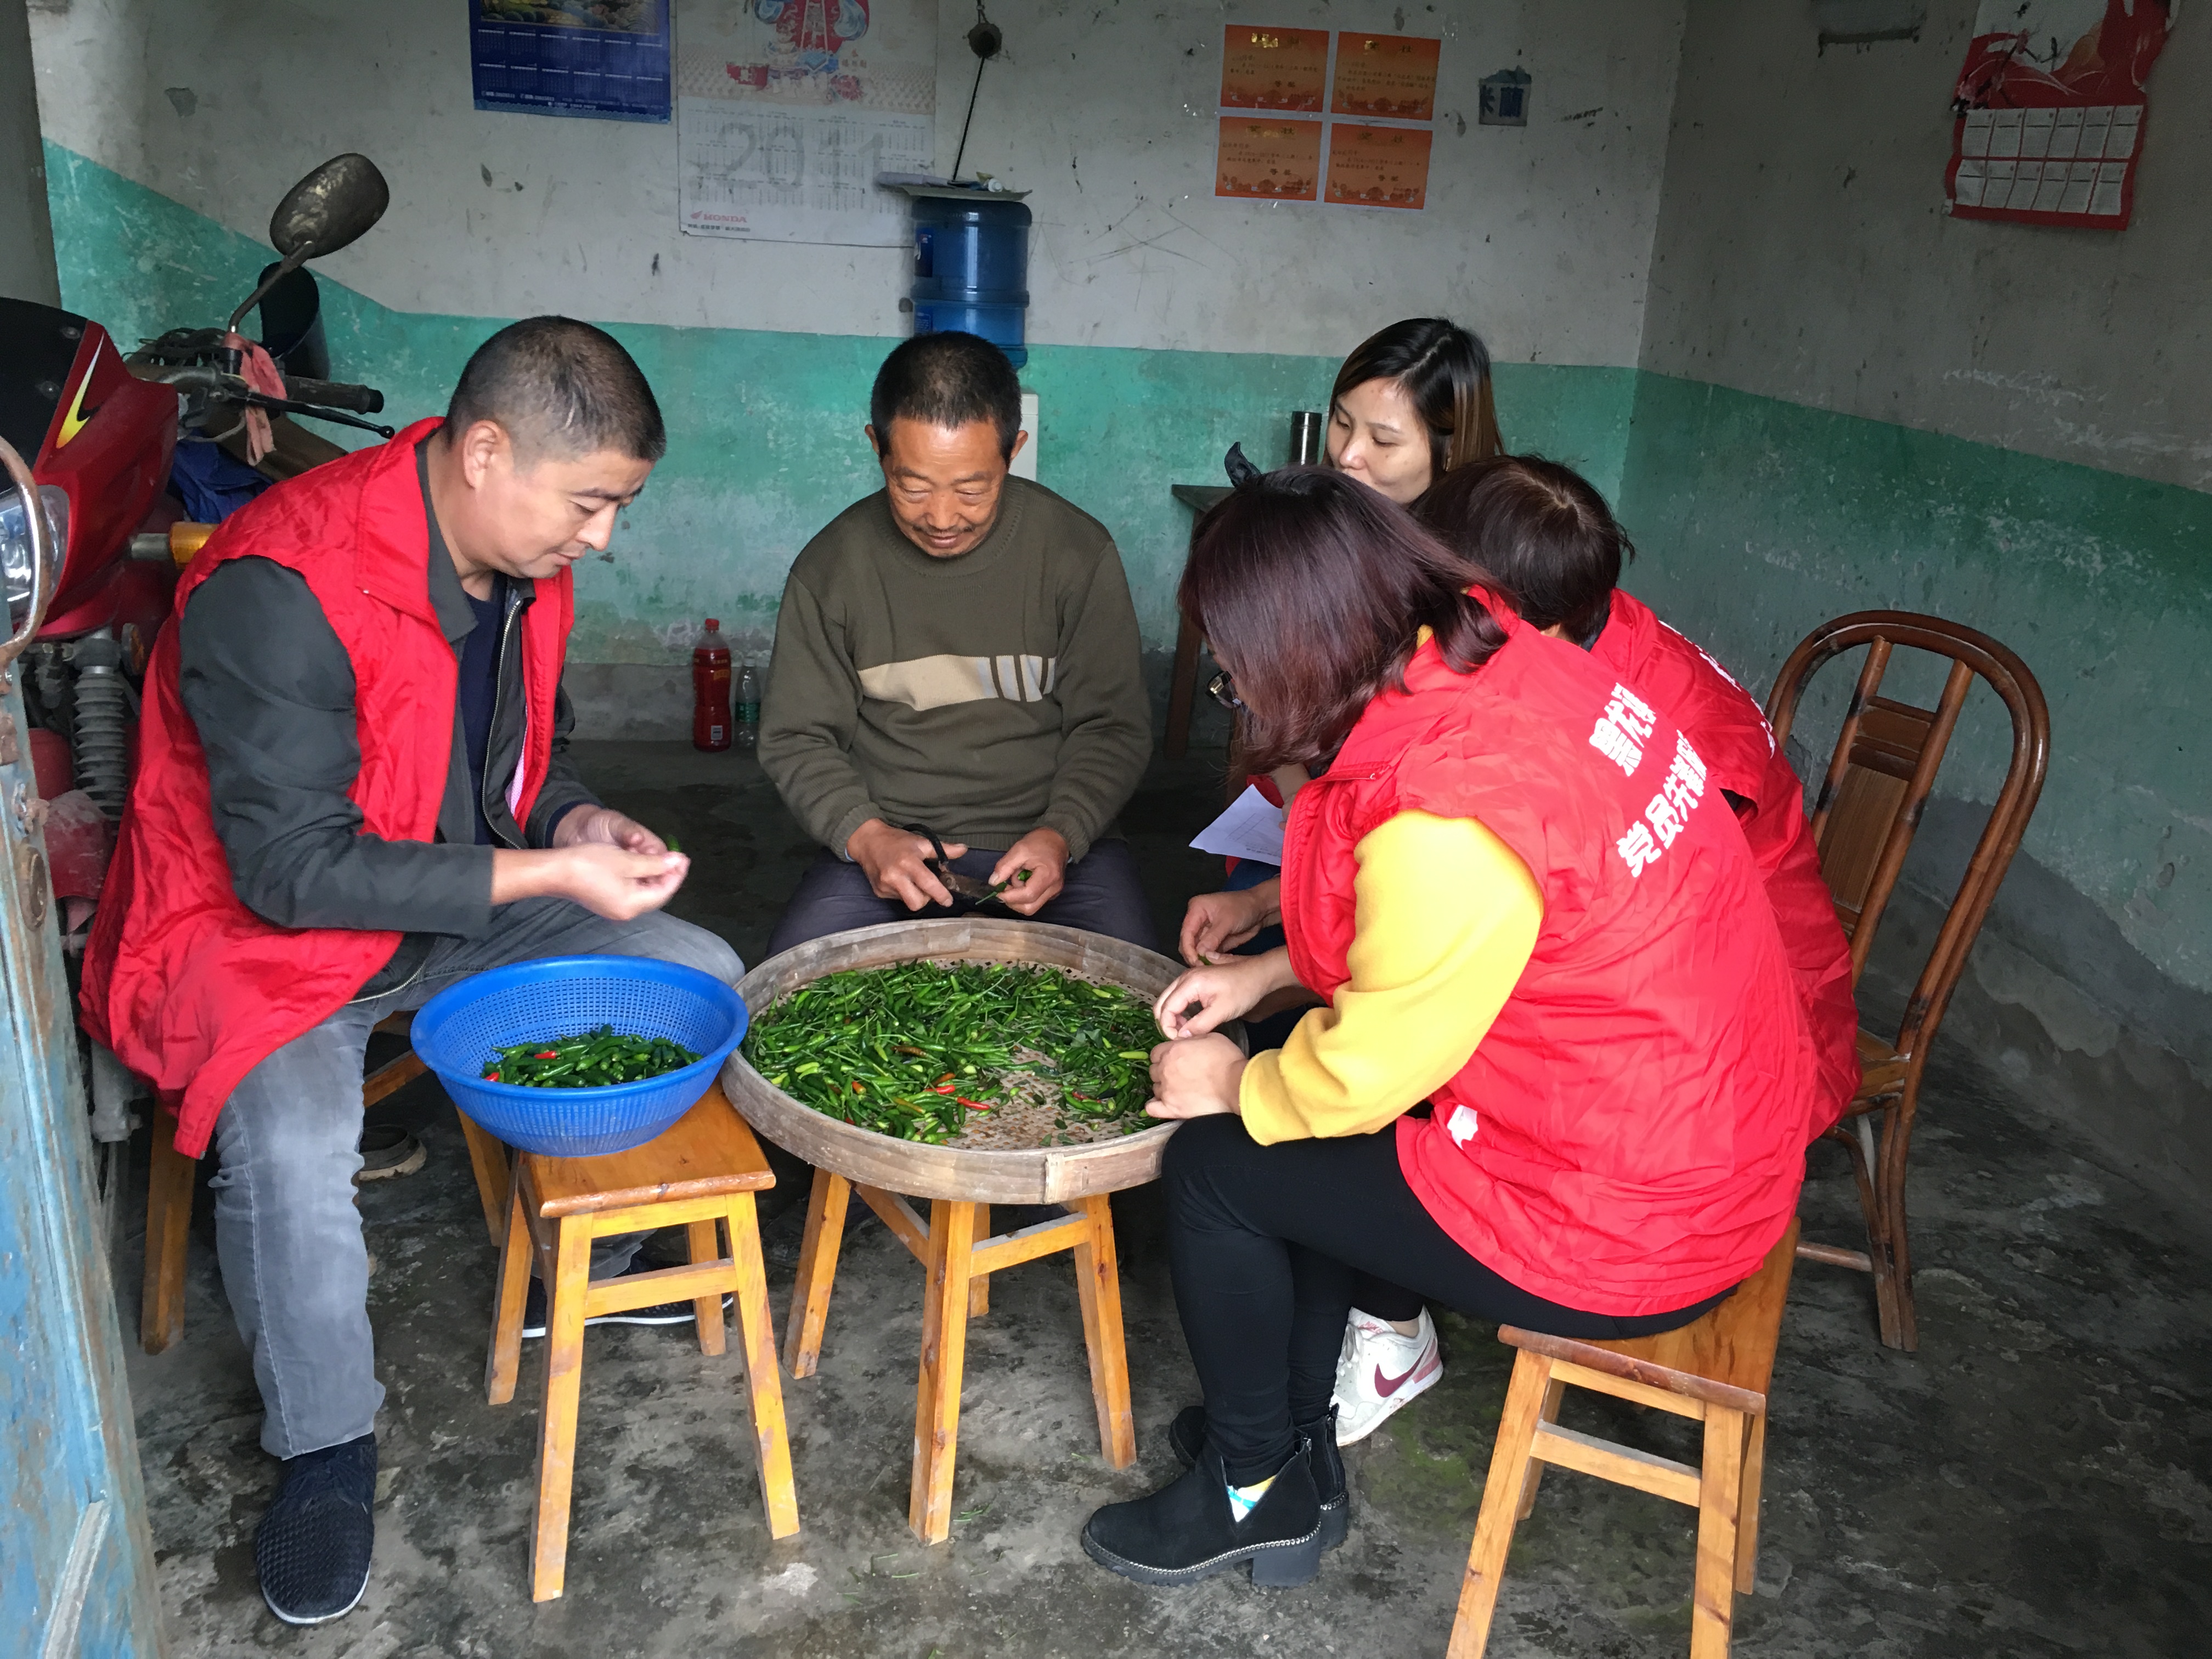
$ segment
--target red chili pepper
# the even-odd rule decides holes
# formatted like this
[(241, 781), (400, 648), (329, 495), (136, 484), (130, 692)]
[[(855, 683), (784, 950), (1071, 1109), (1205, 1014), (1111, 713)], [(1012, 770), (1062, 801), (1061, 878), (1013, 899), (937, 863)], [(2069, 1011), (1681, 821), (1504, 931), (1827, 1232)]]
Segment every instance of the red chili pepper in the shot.
[(558, 1058), (556, 1051), (547, 1050), (539, 1052), (535, 1057), (541, 1059)]
[(942, 1095), (955, 1095), (955, 1085), (948, 1082), (942, 1082), (933, 1086), (932, 1091)]
[(992, 1110), (991, 1103), (975, 1101), (955, 1096), (959, 1103), (972, 1109), (980, 1110)]
[(495, 1072), (486, 1074), (485, 1080), (491, 1080), (495, 1081), (500, 1080), (500, 1073)]

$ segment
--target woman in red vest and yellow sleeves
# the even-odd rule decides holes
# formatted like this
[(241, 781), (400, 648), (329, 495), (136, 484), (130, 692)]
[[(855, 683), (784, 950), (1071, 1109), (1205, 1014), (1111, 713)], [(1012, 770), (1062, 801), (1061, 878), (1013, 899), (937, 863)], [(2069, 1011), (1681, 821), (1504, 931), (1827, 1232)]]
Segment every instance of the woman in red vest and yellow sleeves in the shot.
[[(1486, 577), (1376, 494), (1329, 472), (1295, 471), (1241, 489), (1199, 524), (1180, 599), (1235, 681), (1255, 765), (1318, 754), (1334, 757), (1294, 804), (1285, 842), (1284, 950), (1186, 974), (1160, 1000), (1166, 1042), (1153, 1054), (1154, 1115), (1186, 1121), (1164, 1164), (1177, 1303), (1205, 1396), (1170, 1431), (1192, 1470), (1166, 1489), (1095, 1513), (1082, 1538), (1094, 1560), (1143, 1583), (1182, 1583), (1250, 1561), (1258, 1583), (1303, 1583), (1349, 1522), (1329, 1405), (1355, 1273), (1370, 1273), (1474, 1316), (1584, 1339), (1648, 1334), (1689, 1322), (1755, 1270), (1795, 1211), (1815, 1080), (1805, 1014), (1757, 867), (1702, 758), (1667, 716), (1574, 644), (1529, 628)], [(1214, 1027), (1293, 982), (1327, 997), (1280, 1050), (1249, 1060)]]

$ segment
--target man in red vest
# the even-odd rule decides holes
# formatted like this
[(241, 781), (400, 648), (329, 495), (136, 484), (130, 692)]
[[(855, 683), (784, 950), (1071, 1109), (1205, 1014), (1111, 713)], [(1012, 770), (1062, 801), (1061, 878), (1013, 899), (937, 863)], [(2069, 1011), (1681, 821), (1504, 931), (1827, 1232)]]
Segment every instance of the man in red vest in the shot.
[[(374, 1024), (471, 974), (542, 956), (611, 951), (681, 962), (734, 981), (743, 964), (714, 935), (659, 913), (689, 867), (647, 828), (598, 803), (564, 757), (571, 714), (560, 687), (577, 558), (602, 549), (666, 446), (648, 384), (617, 342), (586, 324), (542, 316), (495, 333), (466, 365), (447, 416), (277, 486), (227, 521), (186, 572), (147, 676), (139, 769), (82, 976), (83, 1023), (176, 1110), (179, 1151), (217, 1150), (216, 1241), (225, 1285), (264, 1401), (264, 1449), (285, 1461), (283, 1485), (256, 1537), (256, 1564), (268, 1605), (288, 1624), (316, 1624), (350, 1611), (365, 1589), (373, 1542), (378, 1383), (366, 1303), (368, 1263), (354, 1197), (366, 1038)], [(635, 1240), (594, 1263), (597, 1274), (627, 1270)]]

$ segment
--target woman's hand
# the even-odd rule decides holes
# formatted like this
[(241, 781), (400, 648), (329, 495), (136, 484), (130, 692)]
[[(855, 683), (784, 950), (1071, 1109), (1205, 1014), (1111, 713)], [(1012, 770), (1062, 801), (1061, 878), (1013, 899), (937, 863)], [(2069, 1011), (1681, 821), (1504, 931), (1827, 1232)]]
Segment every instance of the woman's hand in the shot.
[(1208, 964), (1248, 941), (1263, 927), (1279, 920), (1279, 877), (1248, 889), (1197, 895), (1188, 901), (1179, 939), (1180, 951), (1186, 963), (1194, 967)]
[(1237, 958), (1227, 963), (1194, 969), (1178, 977), (1155, 1001), (1154, 1013), (1162, 1032), (1170, 1039), (1186, 1039), (1214, 1032), (1223, 1023), (1242, 1016), (1274, 990), (1296, 983), (1285, 948), (1253, 957)]
[(1247, 1060), (1233, 1042), (1224, 1036), (1209, 1036), (1161, 1043), (1152, 1050), (1150, 1062), (1154, 1097), (1146, 1104), (1147, 1114), (1157, 1118), (1179, 1120), (1212, 1115), (1239, 1113), (1241, 1079)]

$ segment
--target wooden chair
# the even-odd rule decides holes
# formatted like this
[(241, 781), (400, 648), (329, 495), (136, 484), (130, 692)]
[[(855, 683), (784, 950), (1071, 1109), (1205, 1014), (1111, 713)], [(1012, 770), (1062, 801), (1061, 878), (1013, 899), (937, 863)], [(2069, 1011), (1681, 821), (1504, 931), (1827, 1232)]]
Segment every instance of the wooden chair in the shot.
[[(178, 1152), (174, 1146), (175, 1118), (157, 1108), (153, 1115), (142, 1300), (141, 1341), (146, 1354), (160, 1354), (181, 1339), (184, 1327), (184, 1285), (198, 1160)], [(506, 1203), (506, 1149), (463, 1115), (462, 1122), (491, 1240), (496, 1248), (504, 1235)], [(368, 1074), (363, 1082), (363, 1110), (371, 1109), (423, 1073), (424, 1064), (409, 1049)], [(380, 1034), (405, 1036), (411, 1027), (412, 1013), (398, 1013), (375, 1027)]]
[(949, 1536), (967, 1322), (988, 1312), (989, 1273), (1065, 1250), (1073, 1253), (1103, 1458), (1112, 1468), (1127, 1468), (1135, 1459), (1135, 1448), (1115, 1240), (1108, 1197), (1103, 1193), (1066, 1200), (1066, 1216), (990, 1238), (988, 1203), (935, 1200), (927, 1224), (902, 1197), (816, 1168), (785, 1346), (785, 1362), (794, 1379), (812, 1376), (817, 1369), (851, 1194), (855, 1191), (927, 1270), (909, 1516), (910, 1528), (924, 1543), (940, 1543)]
[[(1448, 1659), (1482, 1659), (1516, 1524), (1532, 1511), (1545, 1464), (1573, 1469), (1687, 1504), (1698, 1514), (1691, 1659), (1725, 1659), (1729, 1647), (1735, 1595), (1752, 1590), (1756, 1565), (1768, 1387), (1796, 1250), (1799, 1224), (1793, 1218), (1756, 1273), (1719, 1306), (1686, 1327), (1658, 1336), (1623, 1340), (1578, 1341), (1504, 1327), (1498, 1336), (1517, 1352), (1448, 1650)], [(1559, 1425), (1562, 1398), (1571, 1385), (1703, 1422), (1702, 1465), (1697, 1468)]]
[[(1864, 645), (1867, 654), (1813, 810), (1811, 826), (1824, 874), (1850, 945), (1853, 985), (1863, 971), (1967, 695), (1978, 676), (1998, 695), (2010, 714), (2014, 739), (2005, 778), (1909, 1000), (1894, 1042), (1860, 1031), (1862, 1083), (1844, 1118), (1828, 1134), (1850, 1151), (1869, 1239), (1865, 1252), (1816, 1243), (1800, 1245), (1803, 1257), (1871, 1273), (1875, 1282), (1882, 1342), (1911, 1352), (1917, 1344), (1905, 1203), (1907, 1158), (1925, 1059), (1971, 950), (2035, 806), (2047, 768), (2050, 716), (2037, 680), (2014, 652), (1975, 630), (1929, 616), (1875, 611), (1840, 617), (1819, 628), (1796, 647), (1779, 672), (1765, 710), (1778, 743), (1788, 739), (1808, 681), (1834, 656)], [(1936, 709), (1923, 709), (1878, 695), (1896, 647), (1928, 651), (1951, 662)]]
[[(749, 1127), (732, 1108), (718, 1084), (672, 1127), (643, 1146), (599, 1158), (560, 1158), (525, 1152), (517, 1157), (487, 1369), (488, 1396), (494, 1406), (509, 1403), (516, 1390), (524, 1312), (533, 1258), (546, 1291), (547, 1317), (538, 1494), (532, 1531), (533, 1601), (554, 1600), (563, 1593), (586, 1320), (598, 1316), (689, 1297), (693, 1300), (702, 1352), (715, 1356), (726, 1352), (721, 1297), (733, 1296), (743, 1343), (761, 1486), (772, 1538), (795, 1534), (799, 1521), (754, 1196), (775, 1181)], [(691, 1264), (599, 1281), (588, 1279), (592, 1240), (679, 1224), (688, 1230)]]

